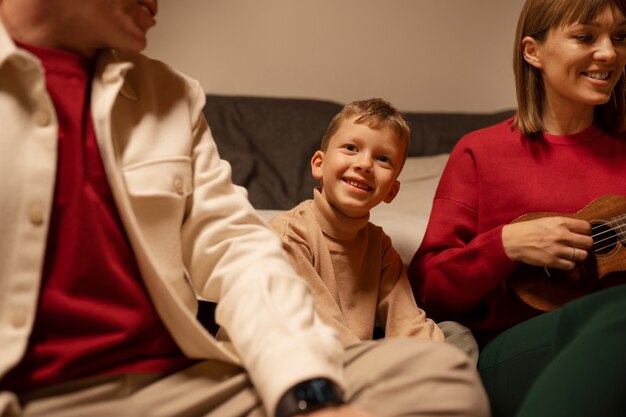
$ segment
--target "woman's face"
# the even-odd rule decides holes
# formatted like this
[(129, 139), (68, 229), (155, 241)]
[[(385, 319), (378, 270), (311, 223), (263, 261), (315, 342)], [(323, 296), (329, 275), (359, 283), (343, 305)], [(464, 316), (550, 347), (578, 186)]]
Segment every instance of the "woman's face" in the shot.
[(523, 39), (524, 60), (542, 71), (547, 109), (590, 107), (605, 103), (610, 99), (613, 88), (620, 78), (626, 64), (626, 20), (620, 12), (608, 7), (587, 24), (578, 23), (566, 26), (560, 26), (550, 29), (542, 42), (529, 37)]

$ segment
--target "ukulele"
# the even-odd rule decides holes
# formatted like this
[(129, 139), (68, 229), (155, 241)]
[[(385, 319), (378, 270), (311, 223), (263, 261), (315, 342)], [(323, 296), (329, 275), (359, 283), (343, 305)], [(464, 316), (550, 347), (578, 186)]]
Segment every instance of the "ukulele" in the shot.
[(530, 213), (515, 219), (513, 223), (551, 216), (571, 217), (588, 221), (592, 227), (593, 248), (588, 251), (589, 255), (585, 261), (577, 263), (575, 269), (568, 271), (539, 267), (523, 264), (509, 278), (510, 287), (528, 305), (542, 311), (549, 311), (560, 307), (569, 301), (580, 297), (602, 287), (602, 278), (611, 272), (626, 271), (626, 197), (618, 195), (606, 195), (593, 201), (576, 213), (569, 214), (546, 212)]

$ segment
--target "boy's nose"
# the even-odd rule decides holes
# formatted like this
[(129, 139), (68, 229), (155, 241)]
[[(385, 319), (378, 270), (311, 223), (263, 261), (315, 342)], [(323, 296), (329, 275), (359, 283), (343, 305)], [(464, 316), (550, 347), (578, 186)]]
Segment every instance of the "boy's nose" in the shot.
[(356, 161), (354, 165), (356, 169), (361, 170), (368, 172), (370, 172), (372, 168), (372, 164), (370, 158), (365, 157), (361, 157)]

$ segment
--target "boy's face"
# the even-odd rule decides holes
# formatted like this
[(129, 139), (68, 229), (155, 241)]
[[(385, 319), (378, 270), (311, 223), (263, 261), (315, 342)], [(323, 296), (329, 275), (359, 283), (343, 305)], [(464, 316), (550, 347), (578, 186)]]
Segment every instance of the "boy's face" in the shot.
[(382, 201), (391, 202), (399, 190), (400, 183), (396, 179), (404, 161), (406, 145), (391, 128), (373, 129), (364, 124), (354, 123), (354, 118), (342, 121), (338, 131), (330, 138), (326, 152), (318, 150), (311, 159), (312, 173), (313, 177), (320, 181), (322, 186), (322, 194), (333, 207), (349, 217), (357, 218), (367, 215), (371, 209)]

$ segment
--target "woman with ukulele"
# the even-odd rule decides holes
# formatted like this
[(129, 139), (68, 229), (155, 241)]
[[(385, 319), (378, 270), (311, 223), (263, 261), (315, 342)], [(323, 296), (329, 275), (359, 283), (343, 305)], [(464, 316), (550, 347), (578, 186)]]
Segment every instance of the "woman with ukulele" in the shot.
[(527, 0), (520, 15), (515, 39), (514, 66), (519, 111), (511, 120), (465, 135), (453, 150), (436, 192), (429, 224), (422, 244), (411, 263), (410, 275), (418, 303), (437, 320), (456, 320), (472, 329), (482, 347), (478, 368), (492, 403), (494, 416), (542, 417), (581, 416), (617, 416), (626, 414), (626, 285), (612, 285), (626, 277), (626, 248), (622, 246), (626, 238), (626, 146), (625, 122), (626, 0)]

